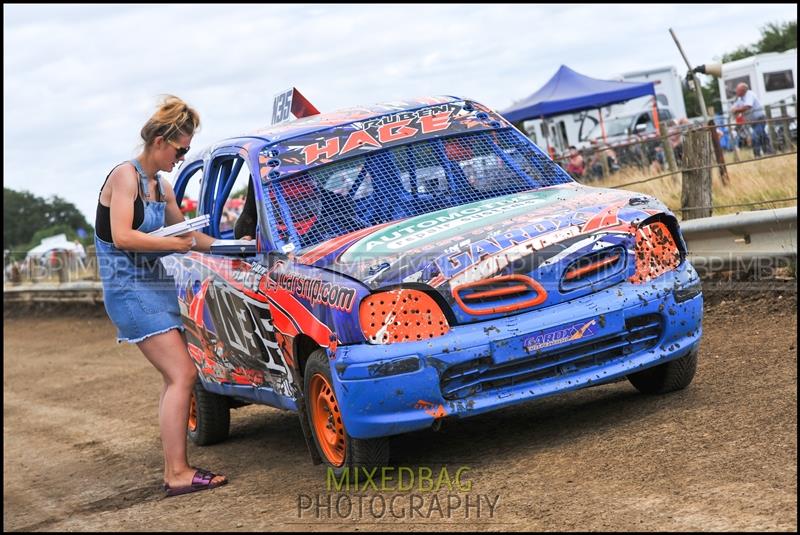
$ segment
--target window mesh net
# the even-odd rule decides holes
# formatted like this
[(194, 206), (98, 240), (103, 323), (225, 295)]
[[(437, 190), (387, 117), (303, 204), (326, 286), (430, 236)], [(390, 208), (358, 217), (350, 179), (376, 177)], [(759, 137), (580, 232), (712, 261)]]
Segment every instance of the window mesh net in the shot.
[(341, 235), (368, 227), (487, 199), (573, 181), (568, 175), (530, 142), (512, 129), (463, 134), (457, 137), (433, 139), (382, 150), (321, 166), (277, 180), (272, 184), (270, 196), (278, 238), (303, 249)]

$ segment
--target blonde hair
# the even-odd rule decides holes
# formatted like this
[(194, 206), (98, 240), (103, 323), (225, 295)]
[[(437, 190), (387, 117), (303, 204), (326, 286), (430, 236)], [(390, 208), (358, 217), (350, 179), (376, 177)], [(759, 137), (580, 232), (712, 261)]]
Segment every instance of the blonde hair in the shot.
[(158, 136), (162, 136), (167, 140), (173, 140), (182, 135), (193, 136), (195, 131), (200, 125), (199, 113), (178, 97), (173, 95), (166, 95), (156, 111), (141, 129), (140, 134), (146, 148), (150, 146)]

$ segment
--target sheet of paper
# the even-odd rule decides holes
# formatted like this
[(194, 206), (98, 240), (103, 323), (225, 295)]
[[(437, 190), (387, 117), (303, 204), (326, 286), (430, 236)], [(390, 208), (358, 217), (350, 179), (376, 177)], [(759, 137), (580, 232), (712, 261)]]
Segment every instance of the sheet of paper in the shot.
[(191, 231), (201, 229), (208, 226), (210, 218), (209, 214), (205, 214), (191, 219), (180, 222), (170, 226), (162, 227), (149, 233), (150, 235), (163, 237), (184, 234)]

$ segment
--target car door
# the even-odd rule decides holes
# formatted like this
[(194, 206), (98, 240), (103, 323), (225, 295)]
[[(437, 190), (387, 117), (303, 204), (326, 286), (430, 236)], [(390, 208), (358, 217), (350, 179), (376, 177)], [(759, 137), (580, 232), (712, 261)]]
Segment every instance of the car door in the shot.
[[(219, 385), (258, 388), (260, 392), (250, 392), (255, 399), (279, 406), (296, 398), (297, 385), (293, 371), (278, 343), (267, 299), (257, 286), (265, 270), (263, 253), (226, 255), (192, 252), (185, 255), (174, 255), (173, 270), (186, 331), (186, 338), (189, 351), (205, 381)], [(202, 162), (187, 166), (176, 182), (176, 195), (183, 194), (193, 177), (202, 178), (197, 212), (210, 214), (210, 225), (204, 232), (219, 239), (233, 239), (234, 226), (245, 205), (245, 195), (261, 185), (254, 181), (247, 158), (240, 147), (231, 146), (218, 149)], [(203, 166), (201, 175), (194, 166)]]

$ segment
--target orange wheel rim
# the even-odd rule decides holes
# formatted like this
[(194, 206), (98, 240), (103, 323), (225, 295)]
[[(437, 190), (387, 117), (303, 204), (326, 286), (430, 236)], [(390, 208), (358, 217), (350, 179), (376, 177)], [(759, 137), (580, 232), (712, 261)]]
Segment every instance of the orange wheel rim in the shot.
[(337, 467), (343, 465), (346, 453), (345, 433), (338, 404), (334, 392), (326, 378), (320, 374), (314, 374), (310, 381), (309, 394), (311, 418), (318, 442), (328, 462)]
[(189, 415), (188, 420), (188, 427), (189, 431), (194, 432), (197, 428), (197, 412), (196, 399), (194, 393), (192, 392), (190, 399)]

